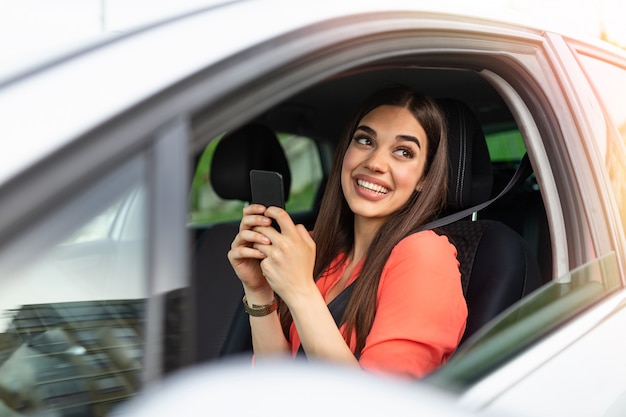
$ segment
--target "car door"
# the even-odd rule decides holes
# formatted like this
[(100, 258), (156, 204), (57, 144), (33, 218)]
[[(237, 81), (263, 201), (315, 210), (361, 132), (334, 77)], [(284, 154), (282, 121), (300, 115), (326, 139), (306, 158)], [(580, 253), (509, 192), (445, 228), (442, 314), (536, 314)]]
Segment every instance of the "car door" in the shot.
[[(624, 230), (622, 224), (624, 210), (623, 187), (625, 150), (623, 137), (617, 132), (623, 131), (624, 115), (623, 108), (617, 104), (626, 75), (623, 52), (600, 47), (579, 41), (568, 42), (558, 35), (547, 34), (547, 48), (555, 58), (553, 74), (559, 79), (559, 91), (568, 105), (557, 110), (560, 121), (559, 129), (566, 133), (567, 140), (559, 145), (559, 152), (553, 155), (551, 164), (576, 166), (576, 175), (564, 176), (557, 168), (552, 170), (559, 187), (559, 195), (578, 207), (575, 212), (562, 211), (568, 225), (569, 271), (507, 312), (470, 343), (475, 343), (474, 348), (464, 349), (434, 380), (440, 377), (447, 381), (442, 384), (452, 386), (463, 380), (467, 382), (456, 386), (462, 391), (461, 402), (474, 408), (502, 413), (512, 409), (523, 415), (601, 416), (623, 414), (626, 385), (622, 374), (626, 364), (623, 354), (625, 346), (619, 330), (624, 320)], [(576, 122), (567, 127), (568, 119)], [(548, 150), (554, 144), (546, 143)]]
[[(0, 201), (11, 201), (27, 194), (37, 203), (12, 208), (9, 204), (3, 214), (19, 232), (16, 236), (7, 226), (2, 231), (0, 307), (2, 311), (0, 346), (0, 405), (6, 413), (55, 413), (59, 415), (105, 415), (135, 394), (147, 384), (161, 377), (167, 368), (180, 367), (184, 360), (182, 349), (186, 316), (176, 314), (181, 308), (179, 290), (187, 286), (185, 224), (186, 209), (184, 187), (187, 160), (184, 156), (187, 139), (179, 119), (137, 136), (122, 123), (114, 124), (114, 134), (125, 136), (128, 143), (139, 140), (145, 145), (133, 151), (114, 152), (113, 162), (97, 147), (110, 141), (110, 136), (94, 134), (81, 138), (73, 149), (30, 168), (15, 180), (16, 187), (2, 187)], [(52, 193), (40, 193), (42, 182), (59, 191)], [(73, 167), (71, 176), (60, 175), (65, 167)], [(161, 342), (168, 330), (171, 343)]]

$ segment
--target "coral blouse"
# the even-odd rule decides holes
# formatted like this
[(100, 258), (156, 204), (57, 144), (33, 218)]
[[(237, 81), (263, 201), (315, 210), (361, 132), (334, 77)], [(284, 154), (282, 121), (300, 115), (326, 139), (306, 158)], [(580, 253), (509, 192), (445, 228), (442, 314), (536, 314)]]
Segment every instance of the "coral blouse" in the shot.
[[(409, 235), (396, 245), (383, 269), (378, 289), (376, 314), (372, 327), (358, 361), (362, 368), (375, 372), (416, 377), (421, 377), (440, 366), (456, 349), (465, 329), (467, 314), (467, 307), (462, 291), (459, 267), (455, 248), (445, 236), (440, 236), (430, 230)], [(334, 264), (316, 283), (324, 299), (330, 290), (341, 278), (348, 264), (348, 259), (340, 255), (335, 259)], [(300, 339), (293, 323), (290, 330), (291, 349), (294, 357), (300, 346)], [(358, 277), (363, 261), (354, 269), (346, 286), (350, 284)], [(353, 336), (351, 350), (355, 349), (355, 336)]]

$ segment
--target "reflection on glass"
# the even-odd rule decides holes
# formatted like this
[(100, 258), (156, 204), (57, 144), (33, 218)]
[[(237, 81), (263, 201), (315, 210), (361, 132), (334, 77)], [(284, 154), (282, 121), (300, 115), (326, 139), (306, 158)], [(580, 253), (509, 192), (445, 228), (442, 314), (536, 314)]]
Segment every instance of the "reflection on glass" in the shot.
[(430, 375), (431, 382), (449, 389), (461, 389), (482, 378), (566, 322), (570, 320), (621, 286), (615, 254), (611, 253), (571, 272), (565, 276), (540, 288), (504, 312), (489, 325), (477, 333), (464, 344), (441, 370)]
[(599, 148), (603, 151), (607, 171), (612, 185), (614, 197), (618, 206), (623, 227), (626, 227), (626, 164), (624, 164), (626, 157), (626, 106), (624, 106), (624, 97), (626, 97), (626, 71), (624, 67), (616, 65), (602, 59), (581, 53), (579, 57), (591, 83), (595, 88), (599, 97), (610, 117), (606, 124), (612, 123), (621, 137), (617, 140), (611, 134), (607, 135), (606, 144), (598, 143)]
[(145, 249), (146, 239), (146, 208), (143, 189), (135, 189), (98, 214), (89, 222), (47, 253), (34, 256), (30, 267), (11, 277), (4, 277), (0, 301), (0, 416), (28, 415), (63, 416), (105, 416), (117, 404), (131, 397), (140, 388), (143, 350), (142, 325), (146, 293)]

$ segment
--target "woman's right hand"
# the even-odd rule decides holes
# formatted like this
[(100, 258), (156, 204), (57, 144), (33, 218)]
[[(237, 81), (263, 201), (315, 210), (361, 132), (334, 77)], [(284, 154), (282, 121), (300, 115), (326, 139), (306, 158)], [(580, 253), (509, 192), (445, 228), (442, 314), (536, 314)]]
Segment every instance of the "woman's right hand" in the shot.
[(263, 253), (252, 246), (255, 244), (268, 245), (272, 242), (264, 235), (253, 230), (257, 226), (271, 226), (271, 219), (263, 215), (267, 208), (258, 204), (253, 204), (243, 208), (243, 216), (240, 225), (239, 232), (235, 237), (231, 245), (231, 249), (228, 253), (228, 258), (236, 274), (241, 281), (247, 293), (267, 290), (269, 286), (261, 270), (260, 263), (265, 257)]

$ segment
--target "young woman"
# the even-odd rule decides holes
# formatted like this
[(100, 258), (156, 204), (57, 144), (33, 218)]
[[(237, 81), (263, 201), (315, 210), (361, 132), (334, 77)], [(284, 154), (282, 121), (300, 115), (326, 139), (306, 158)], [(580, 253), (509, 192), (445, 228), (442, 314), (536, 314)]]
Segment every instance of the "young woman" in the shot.
[[(233, 242), (228, 257), (244, 288), (244, 306), (249, 313), (255, 357), (304, 351), (307, 357), (358, 366), (371, 371), (420, 377), (440, 366), (456, 348), (464, 331), (467, 310), (461, 287), (456, 251), (447, 238), (432, 231), (409, 233), (431, 220), (440, 212), (445, 202), (447, 178), (447, 143), (444, 117), (433, 101), (402, 87), (379, 91), (365, 101), (338, 147), (312, 236), (302, 225), (294, 224), (287, 212), (279, 208), (253, 204), (244, 208), (239, 232)], [(338, 329), (327, 305), (354, 281), (352, 292)], [(273, 218), (280, 227), (280, 232), (270, 226)], [(279, 314), (274, 313), (280, 303)]]

